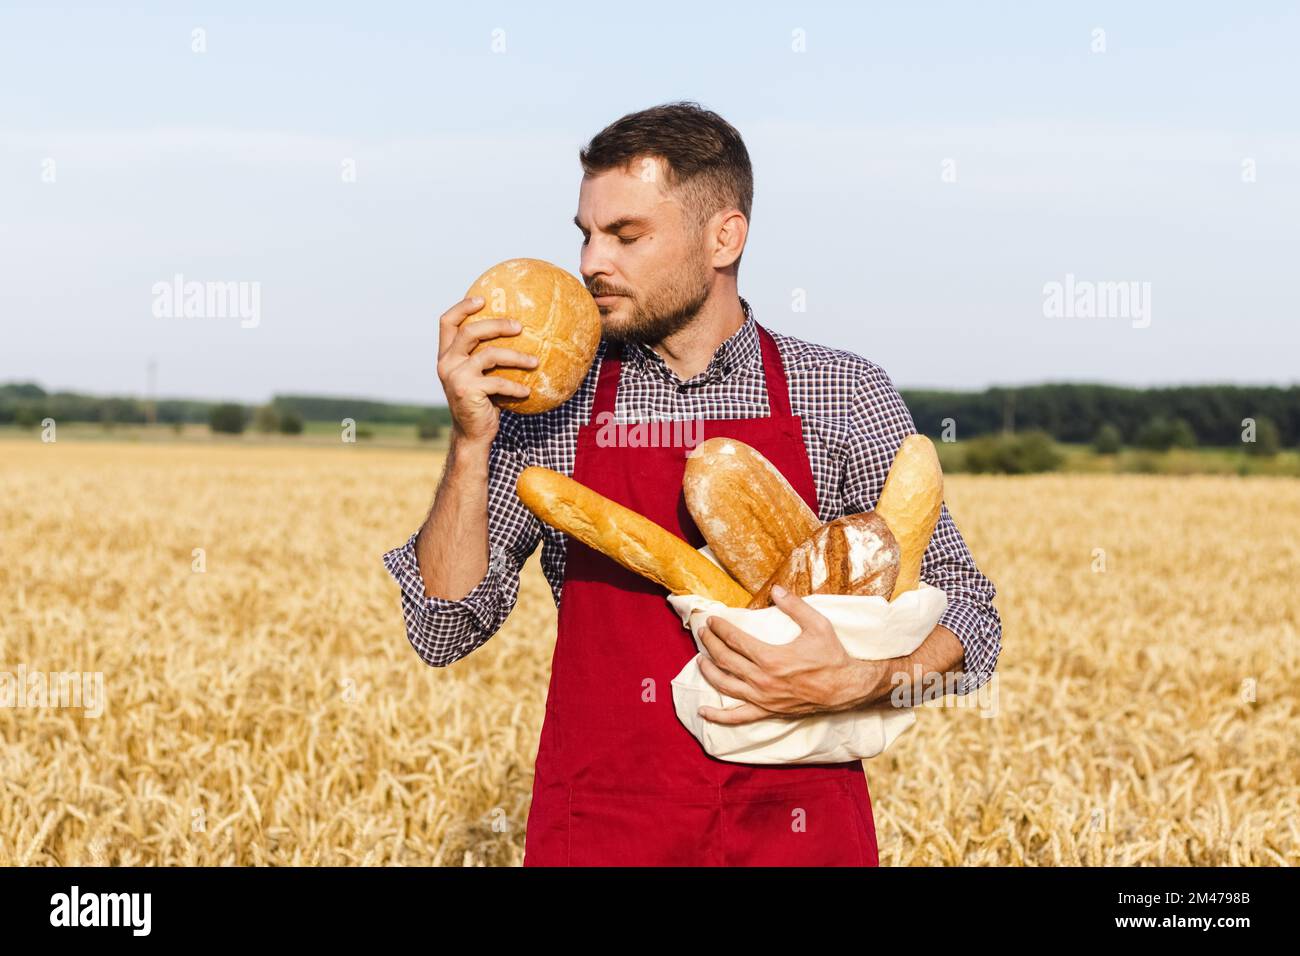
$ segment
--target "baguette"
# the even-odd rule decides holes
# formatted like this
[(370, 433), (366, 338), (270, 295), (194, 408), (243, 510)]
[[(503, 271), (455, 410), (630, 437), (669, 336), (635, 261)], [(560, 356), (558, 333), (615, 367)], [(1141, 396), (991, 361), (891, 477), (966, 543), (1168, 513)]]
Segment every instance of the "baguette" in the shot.
[(943, 501), (943, 475), (936, 451), (930, 439), (920, 434), (906, 436), (897, 451), (874, 511), (883, 518), (900, 545), (900, 562), (898, 575), (890, 600), (918, 586), (922, 559), (940, 515)]
[(515, 483), (518, 496), (528, 509), (542, 521), (608, 556), (630, 570), (660, 584), (673, 594), (697, 594), (717, 600), (730, 607), (746, 607), (751, 595), (721, 568), (676, 535), (632, 510), (553, 470), (533, 466), (524, 468)]
[(733, 438), (718, 437), (706, 440), (688, 454), (683, 481), (683, 491), (687, 508), (714, 555), (735, 580), (752, 593), (762, 586), (793, 549), (819, 529), (819, 519), (776, 467), (754, 448)]
[(894, 587), (899, 571), (900, 550), (899, 543), (884, 520), (876, 512), (866, 512), (842, 517), (824, 525), (796, 547), (754, 595), (749, 605), (751, 609), (767, 607), (772, 603), (770, 593), (773, 585), (780, 584), (793, 594), (803, 597), (813, 594), (875, 595), (889, 597)]

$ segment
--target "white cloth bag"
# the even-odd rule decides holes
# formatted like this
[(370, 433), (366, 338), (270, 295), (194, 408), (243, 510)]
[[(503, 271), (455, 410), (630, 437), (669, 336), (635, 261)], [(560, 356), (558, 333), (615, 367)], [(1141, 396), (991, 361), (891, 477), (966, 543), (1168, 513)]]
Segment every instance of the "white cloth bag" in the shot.
[[(677, 717), (712, 756), (727, 761), (757, 764), (835, 763), (877, 756), (917, 720), (912, 707), (895, 707), (888, 698), (866, 708), (796, 717), (775, 716), (735, 725), (718, 724), (697, 715), (701, 705), (724, 709), (742, 703), (716, 690), (703, 676), (698, 661), (707, 654), (699, 637), (710, 615), (725, 619), (758, 639), (773, 645), (790, 643), (800, 634), (800, 626), (776, 606), (753, 610), (733, 608), (700, 595), (669, 595), (667, 600), (691, 632), (699, 652), (671, 682)], [(829, 619), (847, 652), (857, 659), (880, 660), (908, 655), (923, 643), (948, 606), (944, 591), (922, 581), (917, 589), (906, 592), (891, 602), (880, 596), (812, 595), (802, 599)], [(699, 552), (718, 563), (706, 545)]]

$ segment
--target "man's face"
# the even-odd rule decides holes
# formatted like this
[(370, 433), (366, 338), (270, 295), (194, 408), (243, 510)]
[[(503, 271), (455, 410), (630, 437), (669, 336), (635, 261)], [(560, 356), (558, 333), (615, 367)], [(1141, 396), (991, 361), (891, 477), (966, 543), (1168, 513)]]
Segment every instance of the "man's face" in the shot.
[(576, 224), (583, 234), (581, 272), (600, 309), (604, 334), (613, 340), (655, 343), (688, 324), (708, 298), (714, 277), (704, 231), (696, 228), (677, 199), (661, 188), (662, 167), (657, 159), (637, 160), (624, 170), (611, 170), (582, 179)]

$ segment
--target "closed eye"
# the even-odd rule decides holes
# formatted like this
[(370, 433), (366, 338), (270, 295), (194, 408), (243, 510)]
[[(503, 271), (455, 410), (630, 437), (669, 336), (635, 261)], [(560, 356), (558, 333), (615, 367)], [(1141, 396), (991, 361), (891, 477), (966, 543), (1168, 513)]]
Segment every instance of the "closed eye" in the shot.
[[(641, 237), (637, 236), (629, 237), (619, 236), (618, 239), (621, 245), (629, 245), (637, 241)], [(584, 246), (588, 245), (590, 236), (585, 234), (584, 235), (581, 245)]]

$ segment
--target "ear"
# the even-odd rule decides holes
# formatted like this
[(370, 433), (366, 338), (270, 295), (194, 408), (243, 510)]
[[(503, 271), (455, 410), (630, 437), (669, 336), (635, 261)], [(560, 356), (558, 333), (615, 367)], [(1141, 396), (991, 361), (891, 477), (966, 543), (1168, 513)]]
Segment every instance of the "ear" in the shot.
[(710, 221), (708, 227), (714, 246), (711, 265), (715, 268), (724, 269), (734, 264), (742, 253), (747, 239), (748, 223), (744, 215), (738, 209), (729, 209), (716, 214)]

